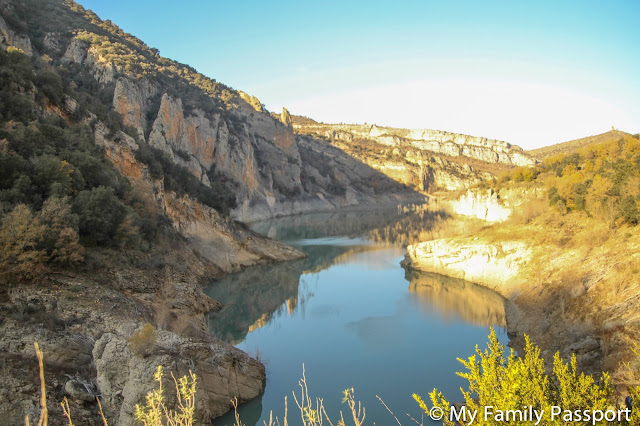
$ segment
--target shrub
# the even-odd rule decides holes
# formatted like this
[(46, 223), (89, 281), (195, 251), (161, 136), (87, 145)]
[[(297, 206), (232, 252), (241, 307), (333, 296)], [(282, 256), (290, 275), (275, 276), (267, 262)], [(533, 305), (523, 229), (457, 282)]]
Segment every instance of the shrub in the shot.
[(106, 245), (112, 241), (116, 234), (121, 223), (125, 218), (127, 213), (127, 209), (116, 196), (113, 189), (101, 186), (93, 189), (80, 192), (76, 198), (73, 205), (73, 211), (79, 216), (79, 228), (80, 234), (87, 245)]
[[(488, 348), (483, 351), (476, 347), (476, 354), (465, 360), (459, 359), (467, 371), (457, 374), (469, 381), (468, 391), (462, 390), (467, 411), (484, 413), (485, 407), (493, 407), (500, 410), (522, 410), (526, 405), (539, 412), (544, 409), (544, 419), (550, 424), (551, 406), (559, 406), (567, 410), (607, 410), (613, 403), (613, 390), (609, 382), (609, 375), (604, 372), (599, 384), (590, 376), (577, 372), (576, 355), (572, 356), (570, 363), (566, 364), (561, 360), (559, 354), (555, 353), (552, 374), (546, 375), (544, 361), (540, 356), (540, 349), (533, 345), (527, 335), (524, 356), (520, 358), (516, 357), (512, 349), (507, 359), (504, 355), (504, 348), (499, 342), (492, 328), (489, 338)], [(455, 425), (450, 419), (451, 405), (440, 392), (435, 389), (430, 393), (430, 403), (444, 411), (444, 425)], [(423, 410), (428, 412), (428, 408), (420, 396), (413, 394)]]
[(175, 385), (177, 397), (177, 406), (175, 410), (168, 408), (165, 404), (164, 390), (162, 385), (163, 373), (163, 367), (158, 365), (154, 378), (158, 385), (158, 389), (150, 391), (146, 396), (144, 405), (137, 404), (134, 413), (135, 419), (147, 426), (177, 425), (186, 426), (193, 425), (194, 420), (197, 377), (190, 371), (188, 376), (184, 376), (179, 379), (175, 378), (172, 372), (172, 377)]
[(131, 352), (136, 356), (141, 357), (145, 357), (149, 355), (155, 347), (157, 340), (157, 332), (155, 327), (151, 323), (146, 323), (143, 327), (135, 331), (128, 340)]
[(639, 224), (640, 218), (640, 213), (638, 209), (637, 203), (633, 196), (629, 195), (624, 198), (621, 202), (619, 206), (619, 214), (622, 219), (627, 223), (635, 225)]
[(3, 220), (0, 229), (0, 275), (10, 278), (35, 278), (46, 272), (47, 253), (41, 246), (46, 230), (39, 218), (34, 216), (31, 210), (25, 204), (18, 204)]

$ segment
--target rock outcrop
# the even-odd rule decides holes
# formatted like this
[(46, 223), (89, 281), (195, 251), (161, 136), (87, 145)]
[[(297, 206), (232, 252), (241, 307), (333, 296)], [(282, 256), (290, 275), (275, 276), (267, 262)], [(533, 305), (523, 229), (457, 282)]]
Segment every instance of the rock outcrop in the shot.
[(411, 245), (407, 249), (407, 254), (403, 265), (417, 270), (436, 273), (477, 283), (496, 291), (506, 297), (513, 296), (524, 282), (521, 271), (531, 261), (532, 251), (525, 243), (518, 241), (506, 241), (494, 244), (468, 238), (463, 240), (453, 238), (433, 240)]
[(510, 218), (513, 213), (528, 214), (520, 210), (530, 208), (530, 204), (535, 202), (544, 203), (545, 192), (543, 188), (535, 187), (529, 188), (502, 188), (497, 191), (493, 189), (469, 189), (462, 195), (456, 199), (446, 200), (444, 201), (449, 207), (452, 212), (460, 215), (474, 217), (487, 222), (503, 222)]
[(33, 55), (32, 54), (32, 49), (31, 42), (30, 38), (26, 35), (17, 33), (8, 27), (5, 21), (0, 14), (0, 47), (5, 49), (10, 46), (14, 47), (19, 49), (29, 56)]
[(475, 217), (488, 222), (502, 222), (508, 219), (511, 215), (512, 211), (500, 203), (500, 198), (497, 192), (490, 189), (485, 191), (475, 191), (469, 190), (457, 199), (449, 202), (450, 207), (454, 213), (462, 215)]
[(492, 178), (500, 171), (518, 165), (532, 165), (535, 161), (518, 147), (500, 141), (439, 131), (384, 128), (373, 125), (352, 125), (322, 124), (298, 117), (294, 117), (294, 128), (297, 133), (313, 136), (327, 141), (389, 177), (401, 183), (424, 193), (431, 193), (441, 190), (461, 190)]
[(466, 157), (490, 163), (500, 163), (509, 165), (526, 166), (535, 164), (535, 160), (520, 148), (507, 143), (503, 141), (436, 130), (418, 129), (401, 129), (385, 127), (379, 127), (375, 125), (300, 124), (299, 124), (295, 128), (305, 133), (316, 133), (332, 139), (341, 139), (347, 141), (364, 138), (391, 147), (404, 147), (420, 151), (428, 151), (432, 153), (453, 157)]
[[(154, 374), (158, 366), (162, 366), (166, 374), (172, 373), (178, 377), (186, 375), (191, 371), (197, 376), (198, 383), (195, 421), (200, 424), (208, 424), (212, 418), (220, 416), (229, 410), (230, 401), (237, 397), (240, 402), (247, 401), (262, 393), (265, 376), (264, 366), (241, 351), (214, 339), (201, 339), (185, 338), (171, 332), (160, 331), (151, 353), (144, 356), (131, 354), (131, 346), (124, 337), (109, 333), (104, 334), (94, 345), (93, 352), (97, 373), (97, 384), (102, 393), (105, 411), (118, 425), (134, 424), (133, 414), (135, 407), (150, 390), (157, 388), (157, 384), (154, 380)], [(172, 395), (173, 388), (169, 379), (165, 385), (168, 390), (168, 395)]]

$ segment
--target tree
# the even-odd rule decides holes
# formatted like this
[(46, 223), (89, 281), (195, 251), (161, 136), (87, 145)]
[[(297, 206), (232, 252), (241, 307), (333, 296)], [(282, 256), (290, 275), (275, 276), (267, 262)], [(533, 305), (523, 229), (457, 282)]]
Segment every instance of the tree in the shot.
[(46, 200), (39, 214), (39, 219), (46, 229), (46, 233), (43, 237), (42, 245), (49, 255), (49, 261), (56, 264), (72, 266), (84, 260), (83, 255), (85, 250), (80, 243), (78, 233), (78, 216), (72, 213), (68, 198), (62, 198), (52, 197)]
[(81, 236), (86, 243), (90, 245), (106, 245), (111, 243), (120, 225), (127, 213), (126, 207), (120, 201), (115, 194), (113, 188), (109, 188), (102, 186), (89, 190), (81, 191), (76, 198), (73, 204), (73, 212), (77, 214), (79, 219), (79, 231)]
[(30, 279), (35, 278), (47, 271), (45, 263), (48, 259), (47, 252), (40, 246), (47, 228), (42, 224), (39, 218), (34, 216), (29, 208), (23, 204), (19, 204), (8, 214), (4, 217), (0, 231), (0, 275), (9, 279)]
[(625, 222), (630, 224), (637, 225), (640, 221), (640, 214), (636, 201), (633, 196), (630, 195), (623, 198), (618, 208), (620, 216)]

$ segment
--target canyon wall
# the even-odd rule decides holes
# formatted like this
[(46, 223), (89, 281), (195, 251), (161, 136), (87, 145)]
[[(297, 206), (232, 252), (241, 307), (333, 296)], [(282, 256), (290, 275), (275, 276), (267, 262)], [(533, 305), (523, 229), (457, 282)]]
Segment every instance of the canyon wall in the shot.
[(300, 117), (294, 117), (294, 128), (297, 133), (324, 139), (391, 178), (422, 192), (429, 193), (441, 190), (461, 190), (490, 179), (500, 171), (516, 166), (529, 166), (534, 164), (535, 160), (519, 148), (502, 141), (434, 130), (412, 129), (400, 129), (368, 125), (324, 124)]

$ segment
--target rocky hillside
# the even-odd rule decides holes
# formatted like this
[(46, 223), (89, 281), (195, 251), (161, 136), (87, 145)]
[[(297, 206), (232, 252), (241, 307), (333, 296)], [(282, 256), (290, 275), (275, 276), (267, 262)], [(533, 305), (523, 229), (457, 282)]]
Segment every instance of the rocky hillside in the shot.
[[(187, 169), (200, 183), (217, 191), (221, 186), (230, 190), (234, 199), (227, 202), (235, 219), (250, 220), (366, 202), (386, 200), (387, 194), (409, 192), (391, 180), (380, 185), (380, 175), (337, 152), (322, 153), (323, 144), (315, 146), (309, 156), (305, 156), (303, 144), (295, 137), (287, 111), (275, 118), (264, 109), (259, 100), (247, 94), (230, 88), (198, 73), (192, 68), (160, 56), (156, 50), (107, 21), (101, 21), (96, 15), (69, 1), (56, 0), (17, 2), (7, 0), (4, 7), (6, 42), (15, 40), (30, 53), (32, 45), (38, 47), (36, 55), (46, 55), (53, 65), (68, 68), (71, 74), (87, 73), (77, 86), (95, 86), (102, 91), (102, 97), (122, 118), (123, 129), (133, 137), (133, 143), (159, 151), (160, 156)], [(363, 192), (365, 187), (373, 190)]]
[(4, 368), (0, 413), (8, 424), (22, 424), (25, 414), (38, 419), (37, 365), (32, 344), (38, 340), (45, 355), (45, 374), (52, 421), (63, 422), (57, 402), (68, 396), (76, 424), (96, 424), (98, 394), (111, 424), (131, 425), (133, 408), (153, 385), (153, 369), (159, 364), (181, 376), (192, 369), (200, 378), (195, 419), (203, 425), (228, 410), (233, 395), (241, 402), (254, 398), (264, 388), (265, 366), (209, 335), (203, 315), (222, 306), (202, 293), (201, 283), (255, 263), (301, 258), (301, 253), (248, 230), (232, 218), (247, 220), (368, 203), (392, 203), (421, 196), (321, 139), (295, 136), (287, 111), (274, 119), (255, 98), (200, 75), (192, 68), (159, 56), (158, 51), (69, 0), (1, 0), (0, 5), (0, 267), (0, 347)]
[(537, 158), (542, 159), (548, 158), (560, 154), (570, 154), (577, 151), (581, 148), (587, 147), (591, 145), (605, 143), (612, 140), (623, 140), (626, 138), (631, 138), (632, 134), (613, 129), (610, 131), (600, 134), (577, 139), (565, 142), (555, 144), (532, 150), (527, 151), (527, 153)]
[(470, 225), (465, 221), (451, 234), (410, 246), (405, 264), (414, 269), (466, 279), (496, 290), (507, 298), (506, 320), (513, 346), (522, 347), (525, 332), (542, 348), (548, 362), (556, 350), (566, 359), (575, 352), (580, 367), (594, 374), (607, 370), (621, 395), (628, 395), (628, 387), (639, 385), (638, 370), (625, 363), (633, 359), (640, 326), (637, 313), (640, 294), (638, 261), (640, 210), (638, 206), (640, 182), (640, 137), (617, 132), (610, 132), (592, 139), (585, 138), (570, 144), (553, 146), (544, 161), (532, 168), (516, 168), (498, 178), (489, 189), (485, 183), (449, 203), (452, 211), (495, 223)]
[(401, 129), (368, 125), (328, 124), (318, 123), (305, 117), (293, 117), (293, 123), (296, 133), (326, 140), (363, 162), (393, 179), (427, 194), (439, 190), (459, 190), (490, 179), (496, 175), (514, 166), (527, 166), (535, 164), (535, 160), (521, 149), (505, 142), (484, 138), (433, 130), (415, 129)]

